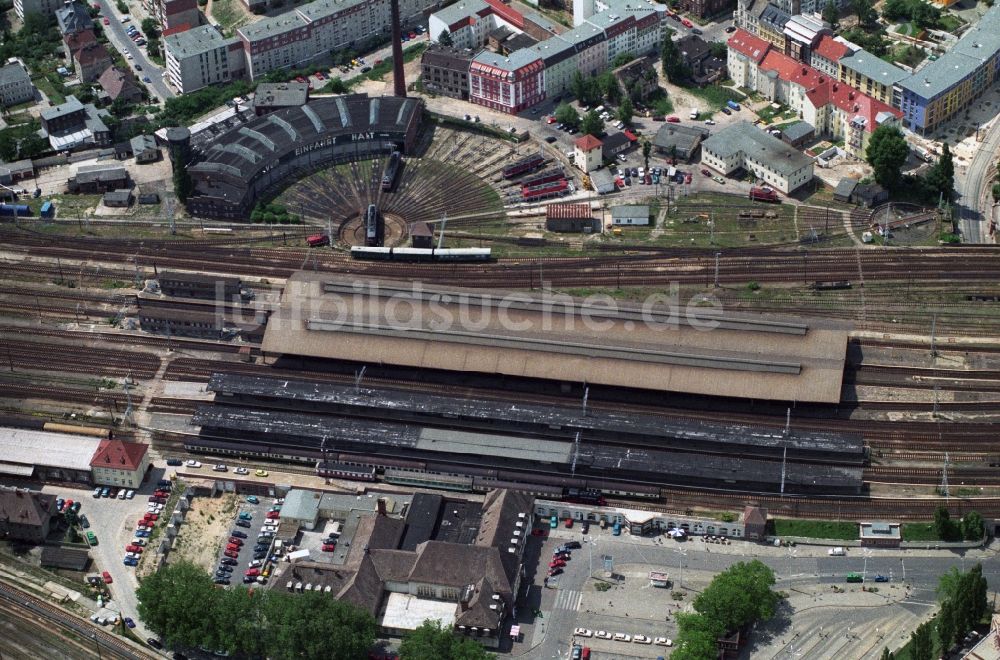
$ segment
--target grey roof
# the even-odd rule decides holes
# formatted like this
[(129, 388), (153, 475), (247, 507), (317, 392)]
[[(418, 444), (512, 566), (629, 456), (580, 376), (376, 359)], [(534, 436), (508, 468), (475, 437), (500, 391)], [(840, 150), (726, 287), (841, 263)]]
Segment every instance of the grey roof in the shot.
[(846, 54), (838, 61), (845, 67), (884, 85), (891, 86), (911, 75), (906, 71), (862, 49), (855, 52)]
[(118, 189), (120, 190), (109, 191), (103, 194), (103, 198), (105, 202), (115, 201), (128, 203), (131, 200), (132, 194), (130, 190), (126, 189)]
[(75, 177), (77, 183), (82, 183), (100, 181), (113, 181), (127, 178), (127, 172), (124, 166), (117, 164), (111, 164), (101, 165), (94, 165), (80, 166)]
[(1000, 5), (992, 6), (975, 26), (966, 31), (959, 41), (937, 60), (929, 62), (921, 69), (898, 83), (902, 88), (922, 98), (929, 99), (939, 95), (973, 74), (1000, 50)]
[(476, 62), (500, 69), (513, 71), (528, 65), (536, 60), (540, 59), (538, 54), (531, 48), (513, 52), (507, 56), (484, 50), (474, 57), (472, 62)]
[(612, 207), (611, 212), (612, 218), (622, 218), (643, 217), (648, 218), (650, 214), (650, 207), (647, 205), (620, 205)]
[(567, 41), (560, 36), (554, 36), (531, 47), (545, 62), (546, 67), (554, 66), (572, 56), (577, 52), (574, 44)]
[(421, 63), (431, 66), (442, 67), (450, 69), (461, 69), (468, 70), (469, 65), (477, 51), (470, 49), (462, 49), (432, 44), (424, 52), (421, 57)]
[(84, 549), (67, 548), (47, 546), (42, 549), (40, 561), (41, 566), (45, 567), (48, 566), (72, 570), (81, 571), (85, 569), (90, 559), (88, 550)]
[(688, 35), (683, 37), (675, 42), (678, 51), (689, 60), (697, 60), (706, 56), (710, 53), (711, 49), (708, 43), (700, 37), (696, 35)]
[[(488, 8), (490, 6), (483, 0), (461, 0), (461, 1), (444, 8), (434, 13), (437, 18), (449, 26), (454, 23)], [(438, 35), (431, 35), (436, 39)]]
[(665, 123), (658, 130), (652, 144), (660, 149), (669, 150), (673, 145), (679, 152), (689, 153), (703, 140), (709, 135), (710, 131), (701, 127), (670, 123)]
[(74, 33), (93, 28), (94, 24), (86, 7), (82, 3), (75, 2), (63, 6), (56, 10), (55, 14), (60, 31), (64, 35)]
[(618, 24), (622, 20), (621, 16), (611, 11), (605, 11), (593, 15), (586, 19), (586, 22), (592, 24), (600, 29), (605, 30)]
[(606, 36), (604, 31), (596, 26), (589, 23), (583, 23), (575, 28), (560, 34), (559, 38), (578, 47), (590, 45), (605, 40)]
[(834, 194), (835, 197), (841, 197), (849, 199), (858, 185), (858, 180), (856, 179), (846, 177), (841, 179), (835, 189)]
[(308, 101), (309, 83), (285, 82), (283, 83), (262, 83), (258, 85), (254, 98), (254, 106), (269, 107), (286, 107), (303, 105)]
[(299, 12), (312, 22), (329, 16), (334, 15), (356, 6), (366, 4), (365, 0), (316, 0), (298, 8)]
[(49, 467), (56, 467), (89, 472), (91, 460), (99, 445), (99, 439), (95, 437), (57, 433), (7, 427), (0, 429), (0, 462), (11, 464), (34, 465)]
[(26, 81), (30, 82), (30, 76), (23, 66), (16, 62), (0, 67), (0, 85), (9, 84)]
[(617, 133), (613, 133), (601, 140), (603, 150), (608, 151), (620, 147), (625, 144), (630, 142), (629, 138), (622, 131)]
[(282, 507), (282, 517), (300, 520), (315, 521), (318, 515), (321, 498), (321, 494), (317, 491), (297, 489), (293, 489), (288, 492), (285, 497), (285, 501)]
[(760, 23), (767, 23), (777, 29), (782, 30), (787, 23), (791, 19), (791, 15), (776, 6), (772, 4), (767, 4), (763, 9), (759, 16)]
[(43, 120), (50, 121), (60, 117), (82, 111), (85, 109), (83, 104), (73, 95), (68, 95), (64, 103), (44, 110), (40, 113)]
[(433, 539), (433, 531), (438, 522), (438, 517), (442, 506), (443, 496), (429, 493), (416, 492), (412, 499), (406, 515), (406, 530), (400, 546), (401, 550), (414, 550), (418, 544)]
[(603, 168), (595, 171), (588, 174), (596, 190), (600, 194), (605, 194), (614, 191), (614, 178), (607, 169)]
[(138, 135), (130, 139), (130, 145), (134, 154), (137, 154), (144, 151), (158, 148), (154, 137), (150, 135)]
[(168, 51), (176, 58), (181, 59), (238, 43), (239, 39), (235, 37), (226, 38), (210, 25), (206, 25), (167, 36), (164, 40)]
[(745, 121), (741, 121), (728, 127), (705, 140), (703, 148), (725, 158), (740, 152), (766, 165), (771, 170), (783, 175), (789, 175), (811, 164), (812, 160), (780, 140)]
[(267, 38), (286, 34), (293, 30), (307, 27), (310, 23), (299, 13), (306, 7), (301, 7), (298, 11), (285, 13), (264, 19), (238, 29), (238, 32), (250, 42), (256, 42)]
[(815, 132), (815, 128), (807, 122), (803, 121), (798, 121), (781, 129), (784, 136), (793, 141), (803, 138)]

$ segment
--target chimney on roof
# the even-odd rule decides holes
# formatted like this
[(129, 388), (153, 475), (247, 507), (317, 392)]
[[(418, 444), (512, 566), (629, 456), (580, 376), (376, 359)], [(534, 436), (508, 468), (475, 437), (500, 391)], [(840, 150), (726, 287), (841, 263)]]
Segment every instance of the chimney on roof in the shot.
[(838, 89), (838, 84), (836, 83), (834, 83), (832, 88), (835, 93)]
[(403, 69), (403, 59), (401, 35), (400, 17), (399, 0), (391, 0), (391, 29), (393, 66), (394, 96), (402, 98), (406, 98), (406, 86)]
[(803, 66), (802, 70), (802, 74), (806, 76), (808, 72), (808, 68), (804, 66)]
[(849, 99), (852, 100), (854, 99), (854, 92), (852, 91), (850, 92), (849, 93)]
[(377, 501), (377, 513), (382, 516), (387, 516), (387, 507), (385, 498), (380, 497)]

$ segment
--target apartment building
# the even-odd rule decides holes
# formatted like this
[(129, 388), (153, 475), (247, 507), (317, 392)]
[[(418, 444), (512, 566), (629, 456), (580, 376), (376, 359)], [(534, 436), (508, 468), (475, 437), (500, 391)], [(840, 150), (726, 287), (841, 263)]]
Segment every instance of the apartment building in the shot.
[(903, 80), (910, 78), (911, 74), (896, 66), (860, 48), (856, 48), (841, 57), (839, 61), (839, 80), (884, 103), (899, 106), (898, 92), (895, 91), (896, 86)]
[(544, 73), (544, 63), (532, 49), (524, 49), (506, 56), (484, 50), (471, 61), (469, 78), (470, 82), (469, 100), (480, 105), (511, 114), (516, 114), (544, 100), (545, 96)]
[[(388, 0), (315, 0), (284, 14), (266, 18), (238, 29), (237, 34), (243, 48), (248, 76), (254, 79), (272, 70), (304, 66), (316, 59), (324, 57), (332, 50), (345, 48), (379, 34), (388, 34), (391, 29), (391, 8)], [(425, 11), (440, 5), (442, 0), (400, 0), (400, 16), (403, 24), (414, 24), (422, 19)]]
[(0, 106), (8, 107), (34, 100), (35, 94), (35, 88), (25, 67), (21, 62), (15, 61), (0, 68)]
[(19, 19), (23, 20), (26, 15), (35, 14), (41, 14), (46, 16), (50, 16), (54, 15), (56, 11), (64, 5), (64, 0), (14, 0), (14, 6), (15, 12)]
[(472, 60), (475, 55), (474, 51), (470, 49), (457, 49), (434, 44), (423, 53), (421, 61), (421, 80), (424, 91), (434, 94), (469, 101), (469, 73)]
[(967, 30), (956, 44), (937, 60), (928, 63), (918, 71), (897, 83), (900, 89), (899, 106), (904, 114), (904, 123), (909, 129), (922, 134), (933, 133), (941, 124), (957, 115), (990, 88), (996, 80), (1000, 59), (1000, 4), (990, 8), (977, 25)]
[(811, 51), (808, 63), (814, 68), (834, 78), (840, 79), (840, 59), (854, 51), (843, 39), (827, 35), (822, 35), (819, 41)]
[(813, 179), (813, 160), (745, 120), (734, 124), (711, 136), (702, 143), (702, 163), (724, 174), (729, 174), (741, 168), (750, 172), (761, 181), (785, 194), (790, 194)]
[(206, 25), (182, 32), (169, 35), (164, 39), (168, 77), (170, 84), (182, 93), (189, 93), (213, 84), (224, 83), (243, 77), (246, 69), (242, 42), (237, 38), (225, 38), (214, 27)]

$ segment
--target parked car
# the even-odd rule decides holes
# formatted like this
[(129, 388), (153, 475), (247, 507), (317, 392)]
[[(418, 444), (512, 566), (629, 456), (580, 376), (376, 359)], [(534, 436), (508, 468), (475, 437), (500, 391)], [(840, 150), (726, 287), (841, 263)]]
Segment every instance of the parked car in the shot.
[(238, 559), (238, 553), (234, 551), (228, 550), (227, 549), (224, 553), (225, 556), (234, 559)]
[(704, 168), (699, 171), (703, 174), (703, 175), (707, 177), (711, 177), (712, 173), (707, 169)]
[(575, 628), (574, 635), (586, 637), (593, 637), (593, 631), (585, 628)]
[(183, 463), (180, 459), (174, 458), (169, 458), (165, 463), (169, 466), (181, 466)]
[(733, 113), (732, 112), (728, 107), (724, 107), (720, 109), (723, 113), (727, 115), (731, 115)]
[(237, 537), (230, 537), (228, 542), (232, 545), (241, 546), (243, 545), (243, 541), (241, 538)]
[(725, 30), (726, 33), (730, 33), (735, 32), (736, 28), (737, 27), (730, 25), (732, 26), (728, 26)]
[(671, 639), (663, 637), (656, 637), (654, 640), (654, 644), (663, 646), (672, 647), (673, 643)]
[(219, 561), (224, 565), (230, 566), (237, 565), (238, 561), (235, 559), (228, 557), (223, 558)]
[(246, 520), (242, 519), (241, 520), (237, 520), (235, 524), (240, 527), (246, 528), (250, 528), (251, 527), (251, 523)]
[(680, 123), (680, 121), (679, 117), (675, 116), (669, 116), (666, 118), (666, 122), (673, 123)]
[(200, 468), (202, 464), (198, 461), (191, 459), (186, 462), (186, 466), (188, 467), (195, 468)]
[(228, 471), (228, 467), (224, 464), (217, 464), (213, 466), (213, 471), (221, 472), (225, 472)]
[(255, 476), (260, 477), (265, 477), (269, 476), (269, 475), (268, 471), (262, 469), (258, 469), (256, 470), (255, 471)]
[(606, 631), (599, 630), (594, 633), (594, 637), (596, 638), (609, 640), (613, 638), (612, 634)]
[(246, 468), (242, 467), (238, 467), (234, 469), (235, 474), (242, 475), (248, 475), (250, 471)]
[(647, 644), (652, 644), (652, 639), (646, 636), (641, 634), (633, 635), (632, 643)]
[(322, 551), (325, 552), (332, 552), (336, 550), (336, 545), (334, 544), (323, 544), (322, 547)]
[(558, 567), (556, 567), (548, 570), (547, 574), (550, 578), (551, 577), (557, 576), (563, 573), (563, 569)]
[(254, 504), (259, 504), (259, 499), (257, 496), (251, 495), (246, 497), (246, 502)]
[(123, 560), (123, 565), (131, 567), (134, 567), (138, 565), (138, 559), (131, 557), (125, 557)]
[(879, 574), (877, 574), (874, 578), (875, 583), (876, 582), (881, 582), (879, 583), (889, 582), (889, 578), (886, 576)]
[(103, 571), (102, 574), (102, 578), (105, 584), (109, 584), (113, 583), (113, 581), (112, 577), (108, 571)]
[(246, 521), (252, 520), (253, 517), (251, 513), (247, 512), (241, 512), (238, 517), (242, 520), (248, 520)]

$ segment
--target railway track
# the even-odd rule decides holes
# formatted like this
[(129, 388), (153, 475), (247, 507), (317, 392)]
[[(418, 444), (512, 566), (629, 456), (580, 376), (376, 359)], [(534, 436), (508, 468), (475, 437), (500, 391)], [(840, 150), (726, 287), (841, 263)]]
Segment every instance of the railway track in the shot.
[(156, 656), (142, 650), (99, 628), (92, 626), (66, 611), (25, 592), (17, 589), (5, 583), (0, 583), (0, 598), (16, 607), (29, 611), (39, 618), (77, 635), (88, 641), (92, 640), (99, 644), (101, 653), (128, 660), (153, 660)]

